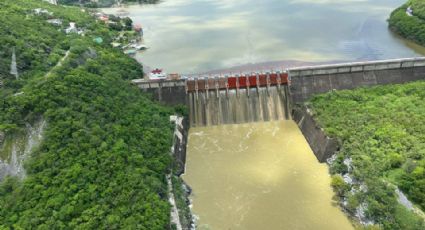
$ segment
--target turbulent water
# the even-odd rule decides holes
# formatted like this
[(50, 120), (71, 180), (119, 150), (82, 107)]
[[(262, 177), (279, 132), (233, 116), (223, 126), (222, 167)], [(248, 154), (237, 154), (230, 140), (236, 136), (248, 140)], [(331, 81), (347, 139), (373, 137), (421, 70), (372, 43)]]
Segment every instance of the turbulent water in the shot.
[(198, 217), (198, 229), (213, 229), (222, 230), (233, 229), (256, 230), (260, 229), (275, 230), (311, 229), (320, 230), (337, 230), (352, 229), (350, 222), (334, 203), (327, 166), (323, 164), (319, 164), (297, 126), (293, 121), (270, 122), (240, 125), (231, 125), (191, 128), (190, 132), (188, 149), (187, 168), (184, 178), (193, 190), (193, 211)]
[[(116, 14), (120, 9), (120, 14), (130, 16), (135, 22), (143, 26), (145, 43), (150, 49), (137, 55), (139, 61), (153, 68), (164, 68), (167, 72), (196, 73), (253, 63), (287, 60), (314, 61), (339, 61), (367, 60), (410, 57), (425, 53), (424, 48), (413, 45), (393, 35), (388, 29), (387, 19), (392, 10), (406, 2), (405, 0), (248, 0), (164, 0), (159, 4), (107, 9), (103, 11)], [(262, 65), (256, 65), (257, 71)]]
[(226, 90), (217, 91), (213, 90), (196, 93), (192, 93), (189, 95), (191, 127), (225, 124), (239, 124), (253, 122), (289, 119), (290, 115), (288, 92), (287, 86), (272, 86), (269, 88), (266, 87), (257, 89), (255, 88), (224, 91)]

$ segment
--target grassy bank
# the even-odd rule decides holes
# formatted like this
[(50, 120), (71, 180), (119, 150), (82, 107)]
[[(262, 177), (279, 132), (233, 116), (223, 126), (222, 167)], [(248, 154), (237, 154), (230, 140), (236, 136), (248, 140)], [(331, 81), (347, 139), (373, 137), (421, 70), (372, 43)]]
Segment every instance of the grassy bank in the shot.
[[(10, 177), (0, 184), (0, 229), (156, 229), (161, 230), (170, 228), (170, 206), (168, 202), (166, 176), (171, 160), (169, 153), (172, 140), (172, 126), (169, 122), (169, 116), (174, 110), (154, 103), (127, 80), (142, 77), (142, 67), (134, 60), (124, 55), (121, 51), (111, 48), (109, 44), (118, 33), (96, 20), (80, 8), (54, 6), (39, 0), (2, 0), (0, 4), (0, 77), (4, 84), (0, 91), (0, 129), (8, 135), (24, 128), (26, 123), (43, 116), (47, 123), (42, 143), (25, 164), (26, 178), (22, 180)], [(9, 73), (13, 46), (16, 51), (19, 79)], [(84, 36), (74, 33), (66, 34), (64, 30), (69, 22), (76, 22), (77, 27), (84, 30)], [(64, 22), (60, 25), (49, 24), (48, 19), (60, 19)], [(46, 9), (48, 13), (35, 14), (35, 8)], [(100, 36), (104, 42), (94, 41)]]
[[(389, 20), (388, 19), (390, 29), (399, 34), (405, 38), (412, 40), (425, 47), (425, 1), (421, 0), (409, 0), (409, 1), (391, 13)], [(413, 16), (409, 16), (406, 11), (409, 6), (413, 11)]]
[(415, 205), (425, 211), (425, 125), (425, 82), (416, 82), (403, 85), (392, 85), (346, 91), (336, 91), (314, 97), (310, 102), (315, 117), (329, 136), (337, 137), (341, 145), (341, 149), (330, 166), (331, 173), (333, 174), (332, 185), (340, 197), (345, 209), (354, 216), (362, 209), (365, 219), (383, 229), (424, 229), (424, 220), (398, 203), (395, 188), (399, 187)]

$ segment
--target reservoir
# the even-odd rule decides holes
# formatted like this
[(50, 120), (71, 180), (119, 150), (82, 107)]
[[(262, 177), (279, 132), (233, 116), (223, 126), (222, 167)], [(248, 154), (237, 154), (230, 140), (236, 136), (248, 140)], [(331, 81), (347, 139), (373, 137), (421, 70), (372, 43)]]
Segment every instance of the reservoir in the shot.
[(136, 58), (149, 68), (162, 68), (169, 73), (175, 72), (185, 74), (206, 72), (211, 70), (222, 69), (248, 64), (269, 63), (254, 67), (256, 71), (262, 67), (267, 70), (284, 66), (287, 61), (294, 60), (309, 62), (353, 61), (413, 57), (425, 53), (424, 48), (412, 44), (395, 36), (390, 32), (386, 20), (393, 9), (407, 2), (403, 0), (241, 0), (163, 0), (159, 4), (149, 5), (135, 5), (119, 8), (102, 9), (107, 13), (118, 13), (131, 17), (135, 23), (142, 25), (144, 32), (144, 42), (149, 49), (138, 54)]

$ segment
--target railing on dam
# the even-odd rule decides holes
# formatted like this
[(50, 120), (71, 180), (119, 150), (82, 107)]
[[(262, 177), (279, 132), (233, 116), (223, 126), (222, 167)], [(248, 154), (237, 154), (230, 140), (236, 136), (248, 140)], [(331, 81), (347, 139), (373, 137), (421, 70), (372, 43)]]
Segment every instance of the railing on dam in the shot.
[(276, 85), (288, 84), (288, 74), (285, 72), (273, 72), (259, 73), (235, 75), (231, 76), (196, 77), (193, 77), (188, 79), (170, 80), (150, 80), (138, 79), (132, 80), (132, 83), (137, 85), (141, 89), (163, 88), (174, 87), (185, 87), (187, 93), (199, 91), (214, 90), (228, 90), (244, 88), (254, 88), (271, 86)]
[(190, 79), (186, 81), (186, 89), (188, 93), (193, 92), (213, 90), (225, 90), (240, 89), (266, 87), (277, 85), (288, 84), (288, 74), (285, 72), (268, 72), (266, 73), (260, 73), (244, 74), (233, 76), (203, 78), (198, 78)]
[(305, 76), (322, 75), (326, 74), (347, 73), (357, 72), (372, 71), (394, 69), (410, 68), (415, 67), (420, 67), (425, 66), (425, 57), (419, 57), (415, 58), (407, 58), (399, 59), (381, 60), (375, 61), (357, 62), (334, 64), (326, 65), (308, 66), (292, 68), (288, 69), (291, 77)]
[(139, 88), (144, 89), (160, 88), (175, 87), (186, 87), (186, 80), (182, 79), (176, 80), (151, 80), (139, 79), (136, 79), (132, 80), (132, 83), (138, 86)]

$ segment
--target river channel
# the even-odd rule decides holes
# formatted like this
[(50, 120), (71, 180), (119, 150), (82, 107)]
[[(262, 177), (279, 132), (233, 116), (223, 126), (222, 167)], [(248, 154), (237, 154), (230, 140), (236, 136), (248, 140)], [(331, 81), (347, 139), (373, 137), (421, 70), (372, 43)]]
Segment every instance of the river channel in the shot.
[[(163, 68), (167, 73), (175, 72), (187, 74), (205, 72), (242, 66), (248, 71), (264, 67), (285, 68), (288, 63), (305, 62), (330, 62), (372, 60), (420, 56), (425, 54), (425, 49), (399, 38), (389, 31), (386, 20), (393, 9), (402, 4), (405, 0), (199, 0), (165, 0), (155, 5), (134, 5), (117, 8), (102, 9), (107, 13), (119, 13), (130, 17), (144, 28), (144, 42), (150, 49), (137, 54), (136, 58), (146, 66), (153, 68)], [(192, 197), (194, 214), (198, 217), (198, 229), (226, 230), (231, 229), (269, 229), (303, 229), (334, 230), (353, 229), (351, 223), (334, 201), (327, 165), (319, 164), (294, 121), (276, 121), (272, 122), (190, 128), (187, 158), (187, 169), (184, 178), (193, 189)]]
[(237, 229), (251, 230), (265, 229), (272, 230), (297, 229), (336, 230), (353, 229), (347, 218), (332, 200), (333, 194), (330, 183), (327, 166), (318, 162), (296, 124), (292, 121), (278, 121), (272, 122), (195, 128), (191, 129), (188, 148), (187, 169), (184, 179), (193, 188), (193, 211), (199, 218), (198, 223), (199, 229), (216, 229), (220, 230)]

